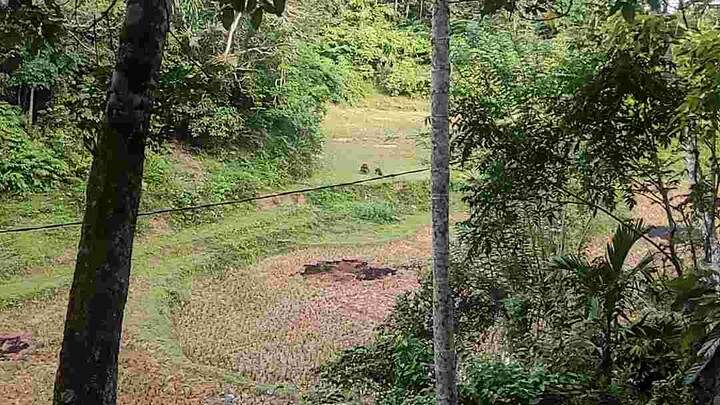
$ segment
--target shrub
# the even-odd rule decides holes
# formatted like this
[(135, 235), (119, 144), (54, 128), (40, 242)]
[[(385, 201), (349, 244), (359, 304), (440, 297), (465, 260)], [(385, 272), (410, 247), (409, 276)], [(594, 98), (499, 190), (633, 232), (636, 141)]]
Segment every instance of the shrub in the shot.
[[(487, 329), (493, 322), (498, 310), (493, 300), (496, 294), (484, 273), (463, 263), (453, 260), (451, 264), (450, 283), (453, 293), (456, 321), (456, 329), (455, 336), (457, 349), (461, 354), (469, 347), (474, 347)], [(392, 328), (397, 331), (428, 340), (432, 340), (432, 304), (433, 296), (432, 277), (428, 274), (422, 281), (419, 290), (398, 296), (391, 318)]]
[(392, 204), (382, 201), (366, 201), (353, 204), (352, 209), (352, 213), (353, 217), (366, 221), (379, 224), (387, 224), (397, 222), (399, 218), (396, 209)]
[(306, 193), (308, 200), (313, 204), (327, 209), (336, 210), (342, 210), (351, 205), (354, 199), (353, 193), (349, 191), (340, 189), (342, 190), (320, 190)]
[(0, 192), (21, 192), (44, 191), (56, 182), (61, 180), (67, 172), (67, 165), (61, 160), (55, 157), (51, 150), (37, 141), (32, 140), (24, 128), (21, 112), (16, 108), (4, 103), (0, 103), (0, 153), (3, 157), (0, 161)]
[(416, 30), (398, 28), (394, 20), (395, 14), (391, 7), (366, 0), (353, 0), (343, 10), (334, 23), (323, 28), (321, 54), (340, 64), (351, 63), (359, 77), (353, 80), (360, 82), (359, 78), (377, 84), (390, 94), (394, 95), (405, 94), (410, 95), (427, 92), (429, 74), (428, 63), (430, 51), (426, 26), (418, 26)]
[(380, 334), (372, 345), (355, 347), (344, 350), (332, 361), (321, 368), (321, 378), (324, 383), (319, 391), (338, 397), (357, 397), (374, 392), (379, 398), (381, 403), (389, 404), (398, 403), (398, 398), (409, 398), (426, 394), (432, 387), (430, 366), (433, 362), (432, 343), (428, 341), (403, 334)]
[(532, 404), (534, 399), (541, 395), (551, 393), (559, 388), (566, 392), (572, 387), (578, 387), (585, 381), (582, 376), (574, 374), (554, 374), (539, 366), (528, 370), (518, 363), (510, 361), (481, 360), (472, 362), (465, 368), (465, 378), (459, 386), (459, 398), (461, 404), (497, 405), (501, 404), (528, 405)]
[(428, 66), (418, 64), (414, 59), (404, 59), (397, 62), (389, 68), (382, 70), (379, 74), (379, 83), (389, 94), (394, 96), (403, 95), (413, 95), (426, 94), (429, 89), (430, 83), (430, 76)]
[(204, 138), (213, 143), (218, 144), (226, 144), (234, 142), (243, 129), (243, 119), (233, 107), (217, 106), (212, 100), (204, 99), (194, 111), (198, 118), (191, 120), (188, 128), (193, 138)]

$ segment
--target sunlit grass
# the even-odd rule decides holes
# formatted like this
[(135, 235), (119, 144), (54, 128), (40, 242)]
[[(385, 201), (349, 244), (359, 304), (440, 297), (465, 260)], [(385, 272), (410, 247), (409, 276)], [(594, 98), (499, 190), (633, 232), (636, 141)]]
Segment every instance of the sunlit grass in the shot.
[[(333, 280), (305, 279), (295, 274), (306, 262), (322, 256), (362, 255), (374, 258), (380, 264), (396, 265), (429, 255), (429, 189), (427, 183), (386, 183), (305, 196), (308, 202), (282, 204), (258, 209), (252, 204), (195, 215), (140, 219), (134, 252), (130, 292), (125, 314), (120, 366), (119, 404), (199, 403), (230, 388), (243, 403), (290, 403), (302, 385), (314, 379), (315, 368), (340, 348), (366, 341), (388, 310), (396, 294), (414, 286), (417, 277), (410, 272), (385, 280), (335, 285)], [(0, 237), (0, 319), (0, 330), (30, 330), (41, 345), (29, 361), (0, 367), (0, 397), (29, 399), (30, 403), (49, 403), (79, 235), (79, 227), (63, 230)], [(413, 137), (423, 129), (426, 113), (424, 102), (373, 96), (358, 110), (335, 105), (326, 123), (341, 136), (355, 126), (367, 134), (369, 149), (359, 144), (327, 149), (323, 174), (310, 182), (329, 183), (357, 177), (352, 159), (370, 159), (386, 173), (418, 167), (427, 159), (427, 151), (417, 147)], [(170, 155), (152, 155), (147, 180), (155, 192), (145, 193), (145, 207), (166, 206), (165, 196), (191, 201), (196, 195), (177, 193), (177, 187), (208, 191), (217, 199), (232, 189), (233, 175), (225, 176), (223, 171), (237, 168), (172, 151)], [(82, 186), (61, 200), (53, 194), (33, 196), (29, 201), (8, 201), (0, 211), (0, 226), (61, 222), (81, 217)], [(426, 174), (398, 181), (427, 180)]]

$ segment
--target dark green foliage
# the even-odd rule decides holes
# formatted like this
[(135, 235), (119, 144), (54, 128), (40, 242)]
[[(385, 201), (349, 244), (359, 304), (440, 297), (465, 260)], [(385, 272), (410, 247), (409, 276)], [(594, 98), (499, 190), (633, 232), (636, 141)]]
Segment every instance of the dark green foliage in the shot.
[(3, 157), (0, 161), (0, 192), (9, 192), (13, 193), (24, 192), (43, 191), (48, 189), (62, 180), (68, 171), (67, 165), (54, 155), (53, 151), (41, 143), (32, 139), (25, 129), (20, 110), (0, 101), (0, 153)]
[(365, 0), (353, 0), (335, 19), (333, 23), (324, 28), (321, 54), (328, 57), (339, 64), (352, 63), (364, 80), (377, 84), (391, 95), (410, 95), (427, 93), (429, 85), (429, 39), (427, 29), (423, 27), (416, 31), (408, 29), (396, 29), (393, 21), (391, 8), (386, 5)]
[[(485, 272), (467, 262), (453, 261), (451, 268), (450, 285), (452, 289), (455, 302), (457, 325), (456, 339), (458, 351), (462, 351), (480, 341), (483, 333), (499, 313), (499, 306), (500, 292), (495, 290), (489, 281)], [(408, 335), (425, 339), (432, 340), (432, 281), (430, 277), (424, 277), (419, 290), (412, 294), (401, 295), (397, 299), (391, 320), (394, 329)]]
[[(660, 148), (670, 143), (669, 129), (680, 91), (673, 80), (640, 57), (622, 53), (602, 66), (590, 81), (578, 89), (572, 99), (557, 98), (549, 104), (535, 105), (527, 101), (513, 116), (502, 120), (494, 119), (495, 109), (482, 98), (466, 97), (458, 101), (455, 111), (458, 120), (456, 126), (456, 146), (472, 168), (483, 175), (474, 177), (467, 188), (466, 201), (472, 205), (471, 229), (482, 230), (482, 235), (476, 233), (472, 239), (480, 243), (476, 248), (485, 250), (498, 241), (498, 235), (524, 218), (557, 218), (561, 201), (569, 196), (565, 190), (574, 190), (588, 201), (614, 208), (617, 199), (616, 189), (627, 187), (644, 172), (643, 162), (657, 158)], [(530, 210), (530, 215), (520, 214)]]
[(63, 14), (61, 8), (51, 0), (40, 4), (34, 4), (30, 2), (23, 2), (21, 7), (17, 10), (9, 8), (0, 7), (0, 59), (15, 53), (19, 53), (23, 48), (30, 49), (35, 52), (43, 48), (46, 44), (58, 42), (66, 32), (66, 28), (63, 23)]
[(454, 67), (452, 91), (458, 101), (470, 97), (479, 99), (492, 117), (499, 118), (515, 113), (516, 108), (529, 101), (540, 102), (564, 95), (572, 94), (577, 87), (584, 82), (604, 56), (598, 52), (589, 52), (575, 48), (569, 37), (561, 36), (551, 39), (544, 39), (533, 33), (519, 30), (512, 31), (500, 24), (483, 21), (481, 22), (469, 22), (458, 27), (454, 33), (451, 54), (451, 61)]
[[(378, 395), (382, 404), (411, 403), (406, 401), (417, 396), (422, 397), (432, 389), (432, 383), (429, 377), (433, 360), (431, 341), (401, 334), (380, 334), (371, 346), (360, 346), (344, 350), (332, 361), (321, 368), (322, 386), (306, 400), (310, 403), (338, 403), (326, 401), (371, 393)], [(345, 392), (338, 397), (338, 391)]]
[(535, 399), (544, 394), (550, 394), (558, 390), (568, 394), (574, 391), (579, 393), (586, 379), (582, 375), (572, 374), (554, 374), (541, 367), (535, 367), (528, 370), (519, 363), (515, 362), (504, 362), (500, 360), (487, 360), (479, 359), (469, 363), (465, 370), (465, 380), (459, 387), (460, 404), (472, 405), (496, 405), (505, 404), (532, 405)]
[(58, 82), (76, 73), (80, 62), (80, 56), (76, 54), (60, 52), (49, 46), (34, 54), (27, 50), (21, 54), (22, 62), (18, 68), (12, 74), (10, 82), (17, 85), (26, 85), (40, 87), (49, 88)]

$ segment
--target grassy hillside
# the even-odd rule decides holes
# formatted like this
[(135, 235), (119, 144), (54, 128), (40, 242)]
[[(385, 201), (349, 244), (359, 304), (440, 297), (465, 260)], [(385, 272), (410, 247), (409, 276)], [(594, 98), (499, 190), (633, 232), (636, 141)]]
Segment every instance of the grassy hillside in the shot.
[[(120, 403), (196, 403), (231, 390), (246, 403), (285, 403), (298, 401), (299, 393), (316, 378), (315, 369), (343, 347), (367, 342), (374, 328), (387, 316), (397, 294), (417, 286), (418, 271), (424, 271), (430, 251), (429, 186), (426, 175), (305, 194), (189, 214), (175, 214), (141, 219), (134, 257), (121, 360)], [(42, 232), (1, 235), (0, 330), (30, 332), (38, 346), (25, 362), (0, 364), (0, 397), (18, 399), (20, 404), (49, 402), (79, 234), (78, 226)], [(428, 154), (418, 134), (425, 130), (423, 104), (407, 99), (375, 96), (359, 107), (333, 106), (322, 128), (327, 147), (317, 176), (307, 181), (315, 185), (364, 177), (357, 170), (362, 160), (382, 167), (385, 172), (419, 167)], [(301, 187), (259, 165), (250, 167), (226, 158), (195, 153), (173, 144), (150, 154), (144, 184), (143, 209), (189, 204)], [(82, 186), (3, 202), (0, 223), (11, 226), (75, 220), (81, 215)], [(359, 256), (376, 265), (390, 265), (399, 268), (398, 276), (372, 281), (339, 280), (300, 277), (301, 266), (315, 260)], [(400, 145), (396, 148), (373, 147), (386, 144)], [(394, 134), (391, 140), (382, 137), (385, 132)]]

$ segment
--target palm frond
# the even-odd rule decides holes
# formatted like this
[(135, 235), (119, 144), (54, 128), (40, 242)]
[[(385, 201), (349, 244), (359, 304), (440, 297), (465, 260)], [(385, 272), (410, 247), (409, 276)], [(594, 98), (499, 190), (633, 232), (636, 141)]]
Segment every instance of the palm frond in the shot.
[(607, 246), (607, 260), (612, 269), (617, 272), (620, 272), (625, 261), (629, 253), (633, 246), (644, 234), (648, 232), (650, 228), (644, 225), (642, 219), (636, 221), (623, 224), (618, 227), (611, 241)]
[(586, 277), (592, 270), (592, 265), (583, 257), (576, 255), (567, 255), (563, 256), (555, 257), (550, 264), (551, 269), (568, 271), (573, 273), (582, 278)]
[(686, 383), (693, 383), (709, 363), (711, 362), (720, 346), (720, 331), (716, 330), (710, 334), (708, 338), (698, 352), (699, 361), (692, 366), (690, 368), (686, 373), (685, 378)]

